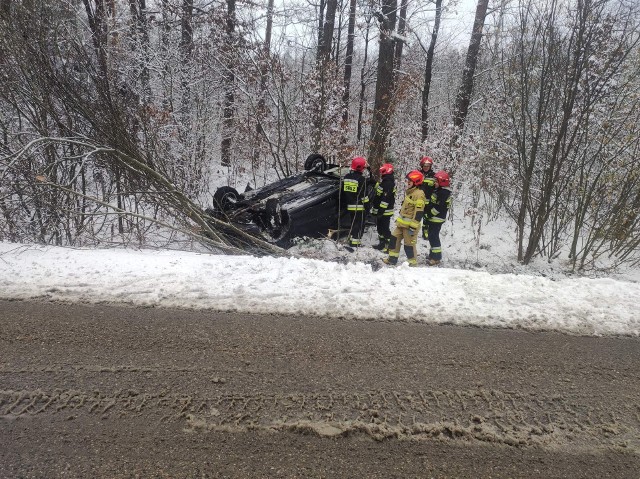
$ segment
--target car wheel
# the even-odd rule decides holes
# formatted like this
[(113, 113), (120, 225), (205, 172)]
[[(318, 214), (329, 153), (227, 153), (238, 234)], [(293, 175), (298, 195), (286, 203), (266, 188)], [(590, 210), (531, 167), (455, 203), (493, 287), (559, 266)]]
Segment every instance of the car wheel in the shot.
[(240, 195), (234, 187), (224, 186), (217, 189), (213, 196), (214, 206), (218, 209), (222, 211), (226, 211), (230, 208), (237, 203)]
[(316, 170), (321, 172), (325, 171), (327, 166), (327, 162), (325, 158), (320, 154), (312, 154), (307, 157), (304, 163), (304, 169), (308, 171), (312, 170)]
[(270, 226), (275, 229), (279, 229), (282, 225), (281, 210), (280, 204), (277, 198), (271, 198), (266, 201), (265, 210)]
[(278, 199), (273, 198), (266, 200), (265, 211), (265, 238), (269, 243), (278, 244), (286, 238), (289, 231), (288, 216), (286, 212), (282, 210)]

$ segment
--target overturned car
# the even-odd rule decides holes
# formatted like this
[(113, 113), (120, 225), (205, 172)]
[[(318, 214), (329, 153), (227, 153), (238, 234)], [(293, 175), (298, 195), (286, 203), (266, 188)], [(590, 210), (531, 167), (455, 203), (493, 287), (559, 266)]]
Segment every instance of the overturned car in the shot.
[(304, 164), (305, 171), (299, 174), (284, 178), (260, 188), (239, 193), (236, 189), (227, 186), (218, 188), (213, 196), (213, 206), (205, 211), (211, 216), (229, 222), (243, 231), (268, 242), (284, 248), (291, 247), (293, 238), (302, 237), (320, 238), (349, 233), (349, 220), (340, 204), (340, 187), (341, 179), (350, 169), (327, 163), (326, 159), (319, 153), (308, 156)]

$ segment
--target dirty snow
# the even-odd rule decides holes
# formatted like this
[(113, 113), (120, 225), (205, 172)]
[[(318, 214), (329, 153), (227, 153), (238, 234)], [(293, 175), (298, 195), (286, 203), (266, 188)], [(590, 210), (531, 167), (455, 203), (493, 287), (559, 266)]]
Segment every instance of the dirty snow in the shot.
[[(550, 278), (539, 275), (501, 274), (443, 267), (431, 268), (410, 268), (405, 262), (395, 268), (378, 266), (381, 254), (367, 247), (353, 253), (344, 252), (351, 262), (329, 261), (307, 258), (285, 258), (238, 256), (221, 256), (203, 253), (164, 250), (104, 249), (79, 249), (0, 242), (0, 299), (39, 299), (70, 302), (115, 303), (149, 307), (172, 307), (245, 313), (306, 315), (367, 320), (413, 321), (483, 327), (522, 328), (530, 330), (550, 330), (583, 335), (640, 335), (640, 283), (609, 278)], [(375, 261), (357, 259), (366, 250), (366, 258), (377, 255)]]

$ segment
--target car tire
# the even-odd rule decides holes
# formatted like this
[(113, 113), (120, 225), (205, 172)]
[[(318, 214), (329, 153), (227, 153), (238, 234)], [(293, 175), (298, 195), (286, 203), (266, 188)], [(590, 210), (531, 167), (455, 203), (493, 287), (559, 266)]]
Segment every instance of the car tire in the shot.
[(281, 210), (280, 204), (277, 198), (270, 198), (266, 200), (265, 208), (266, 214), (270, 221), (275, 227), (282, 225)]
[(268, 235), (266, 235), (266, 240), (272, 244), (276, 244), (280, 246), (288, 241), (289, 226), (287, 213), (282, 210), (279, 200), (275, 198), (271, 198), (266, 201), (265, 209)]
[(238, 202), (240, 196), (236, 189), (228, 186), (224, 186), (217, 189), (213, 196), (214, 203), (214, 207), (222, 211), (226, 211), (236, 203)]
[(312, 154), (307, 157), (304, 163), (304, 169), (308, 171), (313, 170), (317, 170), (321, 172), (325, 171), (327, 167), (327, 162), (325, 158), (320, 154)]

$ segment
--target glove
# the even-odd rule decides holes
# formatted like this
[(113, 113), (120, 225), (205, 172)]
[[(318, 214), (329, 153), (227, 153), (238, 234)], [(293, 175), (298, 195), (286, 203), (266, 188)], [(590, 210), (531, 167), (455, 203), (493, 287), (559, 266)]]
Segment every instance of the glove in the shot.
[(376, 208), (372, 208), (371, 210), (371, 214), (374, 215), (374, 216), (378, 214), (378, 209)]
[(416, 229), (412, 228), (409, 228), (409, 233), (410, 235), (414, 235), (416, 233)]

